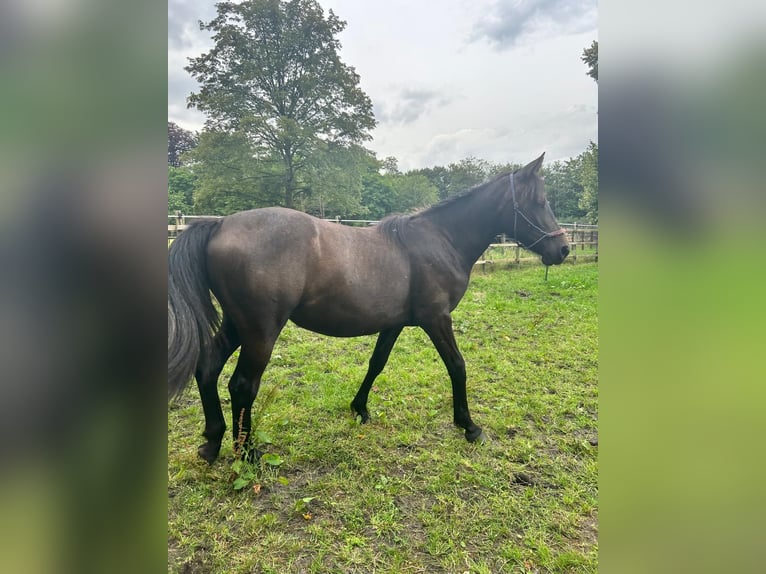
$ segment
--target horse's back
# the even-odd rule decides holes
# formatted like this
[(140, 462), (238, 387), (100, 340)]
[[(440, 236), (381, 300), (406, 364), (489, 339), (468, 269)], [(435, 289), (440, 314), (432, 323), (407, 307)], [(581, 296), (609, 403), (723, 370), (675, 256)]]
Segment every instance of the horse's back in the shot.
[(305, 328), (331, 335), (350, 336), (373, 333), (406, 320), (408, 314), (409, 266), (407, 256), (375, 228), (352, 228), (321, 220), (301, 212), (283, 208), (265, 208), (236, 214), (226, 217), (220, 230), (208, 245), (208, 269), (213, 290), (226, 312), (235, 316), (235, 321), (246, 328), (255, 320), (254, 314), (270, 309), (278, 323), (289, 318)]

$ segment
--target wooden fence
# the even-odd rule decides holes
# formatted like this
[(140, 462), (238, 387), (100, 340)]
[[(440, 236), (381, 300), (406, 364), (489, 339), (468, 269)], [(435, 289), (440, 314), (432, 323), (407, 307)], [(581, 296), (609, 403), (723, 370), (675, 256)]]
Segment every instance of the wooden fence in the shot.
[[(524, 249), (504, 235), (496, 236), (496, 241), (491, 244), (478, 260), (475, 267), (485, 271), (495, 268), (519, 266), (525, 264), (541, 263), (538, 255)], [(598, 226), (578, 223), (560, 223), (561, 227), (566, 231), (570, 244), (571, 251), (567, 261), (573, 264), (586, 261), (598, 261)], [(179, 212), (174, 215), (168, 215), (168, 239), (175, 237), (195, 219), (205, 219), (216, 218), (221, 216), (185, 215)], [(326, 219), (340, 224), (361, 227), (365, 227), (376, 224), (376, 220), (336, 219)]]
[[(496, 242), (489, 245), (487, 249), (475, 264), (475, 268), (485, 271), (501, 267), (512, 267), (527, 264), (540, 264), (540, 257), (520, 246), (515, 242), (502, 235), (496, 238)], [(594, 225), (575, 223), (560, 223), (561, 227), (566, 231), (571, 250), (566, 262), (573, 264), (588, 261), (598, 261), (598, 226)]]
[(204, 215), (186, 215), (179, 212), (175, 214), (168, 214), (168, 239), (174, 238), (190, 224), (194, 219), (208, 219), (221, 217), (222, 216)]

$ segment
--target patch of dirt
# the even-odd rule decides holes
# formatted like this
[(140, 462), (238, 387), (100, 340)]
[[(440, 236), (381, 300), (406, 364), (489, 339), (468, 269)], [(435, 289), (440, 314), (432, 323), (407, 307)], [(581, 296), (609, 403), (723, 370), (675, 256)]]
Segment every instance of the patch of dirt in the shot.
[(212, 571), (212, 567), (206, 557), (206, 549), (201, 547), (196, 550), (194, 556), (184, 562), (183, 553), (178, 546), (176, 538), (168, 538), (168, 562), (169, 570), (181, 574), (189, 574), (206, 573)]
[(579, 528), (580, 534), (580, 544), (583, 549), (590, 549), (598, 543), (598, 522), (597, 511), (592, 514), (584, 518), (581, 523)]

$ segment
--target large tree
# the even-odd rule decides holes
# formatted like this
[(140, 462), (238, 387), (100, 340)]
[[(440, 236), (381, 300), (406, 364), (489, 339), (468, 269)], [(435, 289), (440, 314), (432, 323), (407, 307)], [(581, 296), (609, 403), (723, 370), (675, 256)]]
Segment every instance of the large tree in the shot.
[(338, 35), (347, 25), (330, 10), (326, 17), (322, 8), (315, 0), (247, 0), (241, 3), (223, 2), (217, 3), (217, 17), (200, 27), (213, 33), (214, 47), (208, 52), (191, 60), (186, 68), (200, 84), (200, 90), (189, 97), (188, 104), (208, 114), (208, 129), (239, 132), (246, 135), (263, 157), (279, 157), (282, 172), (283, 204), (291, 208), (301, 187), (300, 175), (311, 163), (313, 155), (327, 144), (349, 145), (370, 139), (368, 131), (375, 126), (371, 101), (359, 86), (359, 76), (340, 60)]

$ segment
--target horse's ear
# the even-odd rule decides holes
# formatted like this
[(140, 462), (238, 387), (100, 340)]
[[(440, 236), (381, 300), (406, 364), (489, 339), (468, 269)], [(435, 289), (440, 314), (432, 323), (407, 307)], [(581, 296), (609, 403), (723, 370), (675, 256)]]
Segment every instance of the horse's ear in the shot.
[(528, 164), (522, 168), (521, 172), (527, 175), (537, 174), (542, 166), (545, 154), (545, 151), (539, 157)]

